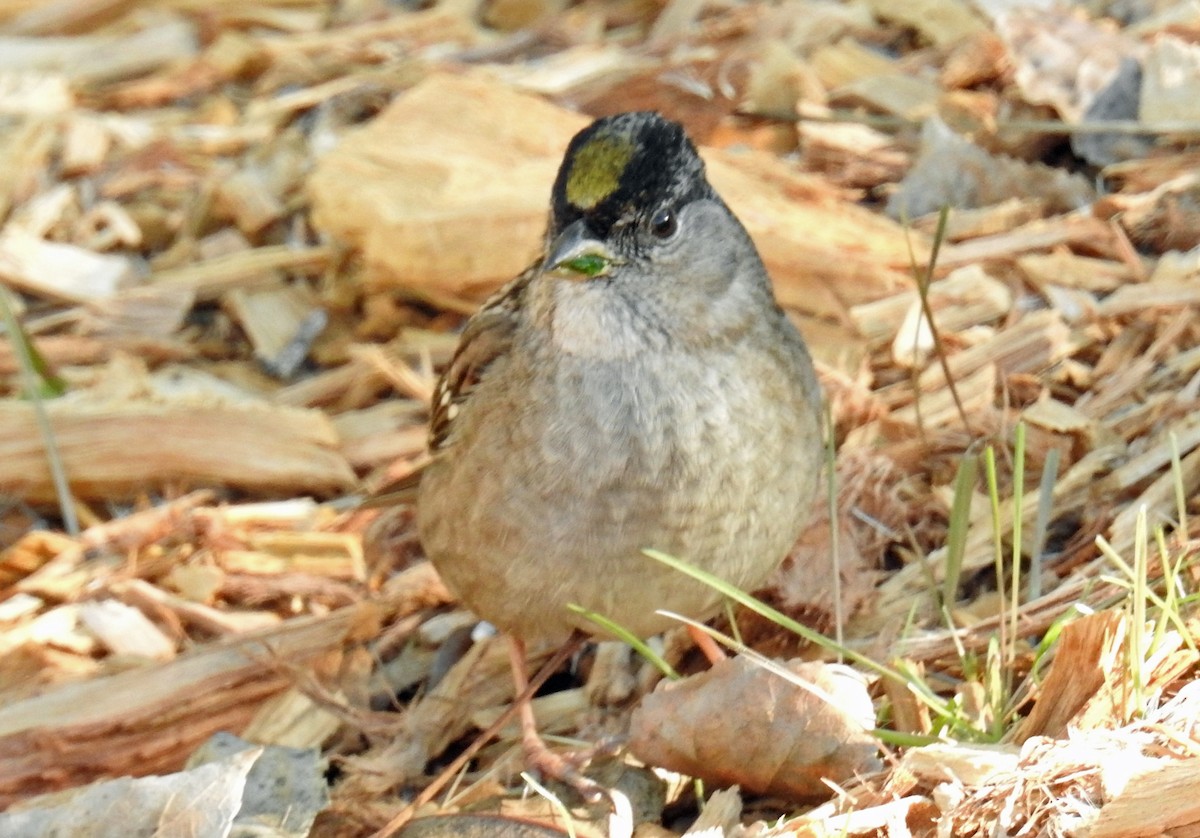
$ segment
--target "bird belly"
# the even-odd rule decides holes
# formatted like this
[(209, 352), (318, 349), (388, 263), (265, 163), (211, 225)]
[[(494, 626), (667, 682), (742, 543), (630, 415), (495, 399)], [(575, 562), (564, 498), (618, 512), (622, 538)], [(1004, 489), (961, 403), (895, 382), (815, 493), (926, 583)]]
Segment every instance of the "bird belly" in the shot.
[[(596, 627), (567, 608), (570, 603), (605, 616), (641, 637), (665, 630), (673, 621), (656, 613), (660, 608), (703, 619), (720, 606), (719, 594), (644, 555), (647, 547), (677, 556), (743, 589), (757, 586), (795, 544), (811, 503), (812, 469), (820, 464), (815, 410), (807, 402), (771, 403), (764, 416), (761, 400), (743, 391), (754, 383), (732, 381), (707, 367), (692, 381), (666, 381), (614, 369), (611, 380), (570, 382), (569, 391), (586, 394), (573, 403), (531, 416), (517, 399), (506, 410), (473, 425), (481, 429), (476, 438), (460, 440), (455, 455), (466, 459), (455, 470), (432, 467), (423, 480), (422, 492), (461, 499), (454, 509), (420, 510), (419, 523), (423, 544), (447, 583), (477, 615), (525, 639), (560, 639), (576, 626), (595, 633)], [(501, 466), (483, 453), (510, 434), (527, 436), (516, 449), (534, 453), (529, 461), (511, 466), (523, 479), (496, 479), (482, 470)], [(646, 389), (663, 387), (676, 395), (666, 406)], [(758, 404), (753, 416), (740, 406)], [(657, 404), (652, 416), (642, 405)]]

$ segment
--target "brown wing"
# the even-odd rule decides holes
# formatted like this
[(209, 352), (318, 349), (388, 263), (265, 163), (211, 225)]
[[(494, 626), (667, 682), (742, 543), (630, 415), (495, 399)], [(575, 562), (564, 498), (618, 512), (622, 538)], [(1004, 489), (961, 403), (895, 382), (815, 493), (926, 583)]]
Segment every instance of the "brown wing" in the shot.
[(435, 388), (432, 401), (428, 443), (430, 452), (436, 454), (447, 446), (453, 422), (490, 365), (510, 350), (522, 306), (520, 299), (537, 269), (535, 265), (498, 290), (467, 323), (453, 357)]
[[(467, 323), (454, 355), (434, 390), (428, 439), (429, 452), (434, 455), (446, 449), (453, 422), (461, 408), (492, 362), (509, 352), (522, 305), (520, 298), (535, 272), (536, 265), (498, 290)], [(379, 488), (360, 504), (360, 508), (381, 508), (415, 501), (422, 476), (431, 459), (426, 459), (401, 479)]]

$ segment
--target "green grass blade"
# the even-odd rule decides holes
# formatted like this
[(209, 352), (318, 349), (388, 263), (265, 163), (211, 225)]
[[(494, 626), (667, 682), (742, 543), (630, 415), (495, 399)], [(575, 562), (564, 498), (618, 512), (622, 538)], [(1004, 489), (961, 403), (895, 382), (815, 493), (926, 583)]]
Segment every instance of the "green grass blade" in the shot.
[(582, 616), (619, 640), (628, 644), (639, 654), (658, 669), (665, 677), (671, 680), (679, 680), (681, 676), (659, 655), (643, 640), (630, 632), (622, 626), (604, 616), (586, 609), (574, 603), (568, 603), (567, 608), (574, 613)]
[(1043, 555), (1048, 534), (1050, 515), (1052, 509), (1054, 485), (1058, 475), (1059, 451), (1055, 447), (1048, 450), (1040, 479), (1038, 504), (1035, 522), (1034, 537), (1030, 559), (1031, 564), (1028, 586), (1028, 598), (1034, 601), (1042, 595), (1041, 585), (1042, 581)]
[(642, 552), (653, 559), (707, 585), (732, 600), (787, 630), (836, 655), (841, 655), (874, 673), (893, 680), (907, 687), (936, 713), (943, 715), (948, 712), (947, 704), (924, 683), (905, 676), (893, 669), (878, 663), (851, 649), (837, 644), (818, 632), (814, 631), (717, 577), (661, 551), (647, 549)]
[(984, 452), (984, 458), (986, 481), (991, 510), (993, 533), (994, 571), (1000, 607), (998, 622), (1003, 640), (1007, 632), (1007, 621), (1005, 612), (1004, 587), (1004, 563), (999, 490), (994, 447), (989, 445)]
[(42, 439), (48, 467), (54, 487), (65, 531), (70, 535), (78, 535), (80, 529), (65, 469), (44, 402), (47, 393), (60, 395), (65, 391), (66, 383), (54, 374), (17, 319), (6, 292), (0, 291), (0, 317), (16, 355), (26, 395), (34, 409), (36, 420)]
[(946, 541), (947, 554), (941, 593), (942, 604), (948, 609), (957, 601), (963, 560), (970, 521), (971, 500), (977, 478), (978, 464), (974, 457), (968, 456), (960, 460), (955, 478), (953, 499), (949, 517), (949, 523)]
[(1025, 426), (1023, 422), (1018, 422), (1015, 431), (1013, 470), (1013, 492), (1011, 501), (1013, 509), (1010, 595), (1008, 645), (1004, 652), (1006, 656), (1005, 660), (1011, 663), (1016, 660), (1016, 648), (1020, 607), (1022, 541), (1024, 494), (1025, 436)]

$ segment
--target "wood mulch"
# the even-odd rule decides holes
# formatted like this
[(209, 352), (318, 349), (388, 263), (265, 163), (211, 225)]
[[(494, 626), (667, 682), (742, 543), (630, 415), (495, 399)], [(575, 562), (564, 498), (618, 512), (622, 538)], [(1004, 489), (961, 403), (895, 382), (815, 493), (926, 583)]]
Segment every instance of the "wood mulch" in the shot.
[[(358, 499), (403, 480), (424, 458), (426, 404), (466, 314), (535, 256), (544, 228), (548, 191), (567, 139), (595, 115), (652, 108), (683, 122), (704, 153), (712, 180), (757, 241), (782, 303), (809, 340), (825, 387), (837, 449), (835, 511), (816, 509), (813, 525), (763, 595), (776, 607), (878, 661), (920, 673), (980, 734), (886, 751), (874, 771), (844, 778), (816, 802), (722, 792), (707, 804), (702, 822), (722, 835), (1192, 835), (1200, 829), (1193, 498), (1200, 487), (1200, 98), (1200, 10), (1178, 3), (1089, 3), (1043, 10), (957, 0), (739, 3), (686, 0), (445, 0), (435, 5), (254, 0), (239, 3), (22, 1), (0, 9), (0, 291), (24, 333), (0, 332), (0, 809), (111, 777), (172, 774), (218, 730), (266, 744), (316, 748), (332, 767), (313, 835), (363, 836), (381, 828), (512, 700), (502, 646), (462, 639), (473, 623), (422, 559), (409, 505), (362, 509)], [(603, 646), (539, 701), (544, 728), (590, 741), (627, 727), (630, 710), (658, 679), (641, 661)], [(451, 796), (422, 813), (470, 808), (554, 819), (548, 803), (503, 795), (520, 749), (503, 733)], [(679, 781), (631, 797), (646, 809), (637, 835), (682, 835), (696, 814), (692, 785)], [(939, 721), (912, 691), (878, 680), (869, 693), (887, 728), (937, 738)], [(819, 657), (817, 650), (778, 628), (746, 618), (742, 634), (767, 655)], [(976, 469), (960, 494), (966, 530), (949, 532), (956, 482), (966, 462)], [(47, 449), (47, 427), (71, 492), (64, 503)], [(693, 652), (670, 634), (663, 654), (686, 668)], [(1023, 557), (1019, 601), (1008, 592), (1014, 552)], [(579, 829), (621, 834), (579, 813)], [(1138, 562), (1152, 594), (1131, 593)], [(984, 452), (991, 450), (997, 502), (992, 503)], [(29, 346), (42, 369), (32, 376), (21, 358)], [(952, 208), (939, 239), (938, 210)]]

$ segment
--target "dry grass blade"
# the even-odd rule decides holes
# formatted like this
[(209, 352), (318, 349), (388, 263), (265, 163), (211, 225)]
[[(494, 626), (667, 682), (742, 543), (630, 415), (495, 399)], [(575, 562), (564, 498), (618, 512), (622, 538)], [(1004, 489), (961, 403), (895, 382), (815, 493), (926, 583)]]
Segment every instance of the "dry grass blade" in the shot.
[(916, 279), (923, 313), (935, 345), (935, 353), (942, 368), (948, 388), (965, 430), (969, 435), (973, 432), (955, 382), (948, 365), (948, 357), (945, 346), (935, 321), (934, 314), (929, 302), (929, 292), (942, 243), (945, 238), (950, 211), (948, 206), (943, 206), (939, 213), (930, 256), (923, 271), (918, 270), (914, 254), (910, 251), (911, 268)]

